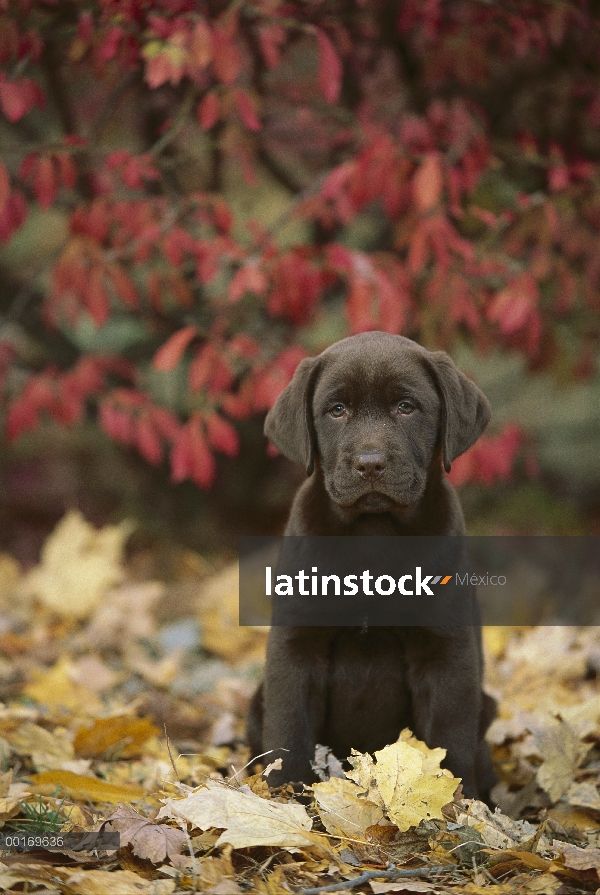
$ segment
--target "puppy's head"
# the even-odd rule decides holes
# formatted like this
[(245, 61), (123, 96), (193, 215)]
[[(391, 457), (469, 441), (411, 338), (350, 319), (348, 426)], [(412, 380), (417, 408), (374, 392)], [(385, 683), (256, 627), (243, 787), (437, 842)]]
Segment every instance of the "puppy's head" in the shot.
[(285, 456), (304, 465), (311, 475), (316, 462), (322, 472), (325, 488), (333, 503), (352, 512), (386, 512), (417, 505), (425, 490), (428, 473), (436, 452), (440, 452), (446, 472), (454, 459), (468, 449), (482, 433), (491, 415), (489, 402), (475, 384), (460, 372), (445, 352), (430, 352), (406, 338), (375, 331), (341, 340), (316, 357), (302, 360), (293, 378), (267, 416), (264, 433)]

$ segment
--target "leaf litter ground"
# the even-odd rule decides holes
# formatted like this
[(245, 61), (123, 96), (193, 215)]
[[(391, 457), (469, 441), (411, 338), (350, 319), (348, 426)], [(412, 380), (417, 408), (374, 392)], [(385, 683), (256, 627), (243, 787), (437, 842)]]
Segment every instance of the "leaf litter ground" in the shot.
[[(39, 566), (25, 575), (9, 556), (0, 556), (0, 836), (32, 836), (33, 849), (0, 851), (0, 892), (45, 895), (119, 895), (197, 891), (217, 895), (327, 891), (375, 893), (543, 893), (600, 892), (600, 627), (486, 628), (487, 688), (500, 702), (500, 712), (489, 733), (500, 782), (493, 793), (499, 810), (462, 798), (459, 782), (444, 768), (444, 750), (427, 748), (407, 731), (373, 756), (353, 752), (345, 769), (324, 747), (317, 750), (315, 761), (320, 782), (303, 791), (269, 788), (269, 757), (263, 774), (247, 775), (248, 752), (243, 741), (244, 715), (261, 670), (267, 631), (237, 626), (237, 570), (234, 564), (213, 565), (197, 555), (173, 548), (131, 551), (125, 561), (122, 551), (131, 530), (126, 524), (97, 531), (75, 512), (62, 521), (46, 545)], [(51, 849), (38, 837), (109, 831), (120, 834), (119, 850), (79, 851), (66, 845)]]

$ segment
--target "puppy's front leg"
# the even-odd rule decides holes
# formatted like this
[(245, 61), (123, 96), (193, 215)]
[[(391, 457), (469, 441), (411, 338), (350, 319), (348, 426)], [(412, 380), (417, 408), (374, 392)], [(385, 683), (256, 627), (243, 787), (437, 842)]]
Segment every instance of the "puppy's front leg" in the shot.
[(406, 643), (406, 651), (414, 730), (415, 735), (431, 748), (442, 747), (448, 750), (444, 764), (455, 776), (461, 778), (465, 797), (475, 798), (479, 797), (476, 774), (482, 692), (481, 687), (481, 663), (476, 630), (470, 627), (447, 629), (444, 636), (413, 627)]
[(272, 754), (265, 757), (268, 762), (280, 756), (283, 761), (281, 770), (271, 772), (268, 783), (275, 786), (288, 782), (313, 782), (314, 776), (310, 764), (320, 732), (323, 727), (326, 704), (327, 664), (326, 630), (315, 628), (273, 627), (269, 636), (264, 686), (263, 751), (273, 750)]

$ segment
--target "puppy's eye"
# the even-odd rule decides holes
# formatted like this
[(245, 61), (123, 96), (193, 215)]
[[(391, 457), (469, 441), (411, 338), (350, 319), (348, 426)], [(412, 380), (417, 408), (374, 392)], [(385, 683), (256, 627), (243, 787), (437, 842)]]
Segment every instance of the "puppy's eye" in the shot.
[(407, 400), (404, 400), (398, 403), (398, 412), (404, 415), (409, 415), (413, 413), (416, 407), (412, 402)]
[(346, 414), (346, 409), (344, 405), (340, 403), (338, 403), (331, 408), (329, 412), (330, 415), (335, 418), (340, 418)]

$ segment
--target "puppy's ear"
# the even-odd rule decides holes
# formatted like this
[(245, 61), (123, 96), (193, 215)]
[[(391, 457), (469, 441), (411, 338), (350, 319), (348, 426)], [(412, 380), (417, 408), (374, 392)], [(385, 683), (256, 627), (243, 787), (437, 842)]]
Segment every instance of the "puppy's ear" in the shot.
[(267, 415), (264, 430), (265, 434), (277, 449), (289, 459), (305, 466), (307, 475), (311, 475), (314, 469), (314, 459), (316, 447), (316, 438), (312, 410), (312, 401), (315, 383), (318, 376), (319, 366), (318, 358), (305, 358), (300, 362), (291, 381), (281, 394)]
[(427, 358), (427, 364), (434, 377), (442, 400), (441, 417), (441, 435), (444, 469), (449, 472), (453, 461), (475, 443), (486, 427), (491, 417), (491, 407), (483, 392), (457, 368), (451, 358), (444, 351), (430, 353)]

